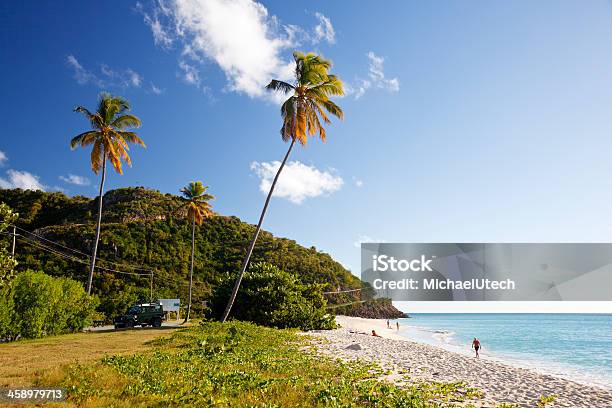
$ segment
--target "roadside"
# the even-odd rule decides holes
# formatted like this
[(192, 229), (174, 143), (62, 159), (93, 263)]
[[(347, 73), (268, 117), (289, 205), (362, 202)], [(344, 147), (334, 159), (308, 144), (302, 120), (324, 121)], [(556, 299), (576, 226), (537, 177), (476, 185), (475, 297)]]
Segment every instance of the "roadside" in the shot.
[[(131, 328), (115, 329), (113, 325), (105, 325), (103, 326), (99, 326), (95, 327), (91, 326), (84, 329), (85, 332), (101, 332), (118, 331), (133, 330), (137, 330), (142, 329), (139, 327)], [(176, 321), (172, 320), (171, 322), (163, 322), (161, 329), (154, 329), (150, 327), (142, 328), (147, 330), (162, 330), (165, 328), (173, 328), (188, 327), (191, 323), (181, 326), (182, 321)]]

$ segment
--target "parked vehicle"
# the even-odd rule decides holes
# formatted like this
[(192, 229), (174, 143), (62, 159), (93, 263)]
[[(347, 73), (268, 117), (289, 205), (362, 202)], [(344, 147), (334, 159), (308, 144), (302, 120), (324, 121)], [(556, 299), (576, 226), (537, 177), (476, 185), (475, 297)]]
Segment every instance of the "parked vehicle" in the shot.
[(161, 327), (165, 314), (162, 305), (158, 303), (139, 303), (131, 306), (129, 310), (124, 315), (116, 316), (113, 320), (115, 328), (129, 328), (137, 326), (141, 326), (144, 327), (148, 325), (154, 327)]

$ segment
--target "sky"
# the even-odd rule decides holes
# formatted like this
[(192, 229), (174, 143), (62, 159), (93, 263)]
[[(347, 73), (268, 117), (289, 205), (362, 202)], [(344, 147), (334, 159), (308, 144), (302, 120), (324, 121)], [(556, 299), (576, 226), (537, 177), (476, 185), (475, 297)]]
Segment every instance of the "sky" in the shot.
[(279, 97), (263, 89), (271, 78), (290, 79), (293, 50), (312, 51), (333, 60), (332, 72), (345, 81), (346, 95), (336, 101), (345, 111), (345, 119), (328, 126), (326, 143), (312, 138), (305, 147), (295, 147), (264, 222), (264, 229), (328, 253), (358, 275), (359, 242), (611, 242), (612, 164), (612, 3), (603, 0), (577, 1), (398, 1), (376, 2), (325, 1), (178, 0), (154, 1), (44, 2), (27, 0), (0, 4), (0, 188), (22, 187), (95, 197), (100, 179), (89, 168), (89, 149), (69, 150), (70, 138), (89, 129), (86, 119), (72, 110), (79, 104), (94, 109), (99, 92), (106, 91), (126, 97), (144, 124), (138, 132), (148, 147), (131, 149), (133, 164), (123, 175), (109, 174), (106, 189), (140, 185), (175, 194), (193, 179), (210, 186), (215, 211), (256, 224), (271, 179), (288, 146), (280, 138)]

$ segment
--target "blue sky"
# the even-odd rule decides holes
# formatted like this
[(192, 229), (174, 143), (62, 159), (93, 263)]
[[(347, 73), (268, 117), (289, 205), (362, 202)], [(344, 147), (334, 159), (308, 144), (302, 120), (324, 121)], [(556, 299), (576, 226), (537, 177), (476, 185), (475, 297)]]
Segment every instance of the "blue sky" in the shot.
[(69, 138), (87, 129), (87, 122), (72, 110), (77, 104), (94, 108), (98, 93), (104, 89), (128, 98), (143, 123), (140, 134), (149, 147), (132, 149), (133, 167), (109, 177), (107, 188), (140, 185), (173, 193), (193, 179), (209, 184), (216, 211), (255, 223), (265, 197), (259, 188), (287, 147), (279, 137), (280, 117), (277, 102), (260, 88), (269, 78), (283, 76), (294, 49), (318, 52), (334, 61), (333, 71), (345, 80), (349, 93), (338, 101), (347, 118), (328, 127), (326, 144), (313, 139), (305, 148), (295, 148), (280, 196), (273, 200), (264, 229), (330, 253), (353, 271), (359, 271), (359, 240), (411, 242), (556, 242), (611, 241), (610, 194), (612, 114), (612, 3), (605, 1), (466, 1), (358, 3), (345, 1), (269, 2), (203, 0), (199, 1), (117, 2), (13, 2), (0, 5), (0, 75), (2, 82), (0, 105), (0, 187), (27, 186), (95, 196), (98, 179), (88, 168), (89, 150), (70, 151)]

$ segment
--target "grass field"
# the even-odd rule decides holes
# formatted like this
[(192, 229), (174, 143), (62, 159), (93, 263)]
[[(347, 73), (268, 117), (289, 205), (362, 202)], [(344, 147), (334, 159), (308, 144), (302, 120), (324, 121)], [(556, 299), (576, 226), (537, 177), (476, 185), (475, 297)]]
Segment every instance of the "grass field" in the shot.
[(206, 323), (186, 329), (168, 330), (138, 330), (70, 335), (41, 340), (0, 345), (0, 374), (4, 385), (63, 387), (68, 390), (69, 402), (53, 406), (119, 407), (215, 406), (290, 407), (428, 407), (451, 406), (466, 399), (477, 397), (478, 393), (460, 383), (452, 384), (430, 383), (401, 388), (376, 379), (384, 374), (378, 367), (361, 363), (344, 363), (323, 357), (313, 351), (309, 339), (294, 331), (270, 329), (240, 322), (225, 323)]
[(4, 344), (0, 344), (0, 387), (20, 387), (32, 386), (40, 382), (42, 376), (48, 376), (60, 367), (76, 363), (84, 364), (98, 360), (107, 355), (113, 355), (132, 354), (150, 349), (148, 342), (161, 336), (170, 335), (170, 329), (139, 329), (135, 330), (98, 332), (70, 334), (34, 340), (27, 340)]

